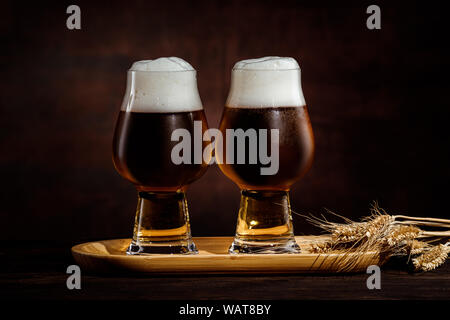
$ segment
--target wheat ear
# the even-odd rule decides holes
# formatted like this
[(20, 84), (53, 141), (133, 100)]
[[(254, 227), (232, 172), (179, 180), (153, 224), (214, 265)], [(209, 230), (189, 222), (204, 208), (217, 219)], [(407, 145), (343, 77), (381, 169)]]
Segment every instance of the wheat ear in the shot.
[(416, 271), (430, 271), (435, 269), (444, 263), (446, 260), (450, 251), (450, 246), (449, 248), (450, 241), (445, 244), (440, 244), (433, 247), (416, 258), (415, 257), (412, 261)]

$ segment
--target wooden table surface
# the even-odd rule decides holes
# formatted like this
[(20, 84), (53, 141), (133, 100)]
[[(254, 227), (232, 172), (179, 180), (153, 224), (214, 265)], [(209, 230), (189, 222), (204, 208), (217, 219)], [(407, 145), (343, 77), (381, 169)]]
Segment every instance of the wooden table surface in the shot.
[(13, 244), (4, 242), (0, 251), (1, 266), (0, 283), (0, 296), (2, 300), (117, 300), (216, 299), (237, 299), (256, 300), (279, 299), (293, 300), (302, 299), (416, 299), (450, 299), (450, 266), (448, 262), (436, 271), (412, 274), (405, 271), (387, 267), (382, 269), (380, 290), (368, 290), (366, 284), (367, 274), (341, 275), (247, 275), (172, 276), (168, 275), (136, 276), (123, 275), (112, 277), (85, 274), (82, 272), (81, 290), (67, 290), (66, 285), (66, 270), (68, 265), (74, 264), (70, 251), (72, 244), (62, 244), (35, 242), (31, 243), (17, 243)]

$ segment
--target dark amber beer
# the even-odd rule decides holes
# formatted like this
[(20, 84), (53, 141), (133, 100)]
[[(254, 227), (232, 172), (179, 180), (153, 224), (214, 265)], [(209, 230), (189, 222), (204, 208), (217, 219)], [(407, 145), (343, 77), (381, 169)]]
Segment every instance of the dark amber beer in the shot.
[[(135, 62), (128, 73), (127, 88), (117, 122), (113, 140), (113, 162), (120, 175), (135, 185), (138, 192), (138, 201), (132, 241), (126, 253), (131, 254), (180, 253), (185, 254), (198, 253), (191, 236), (188, 210), (185, 192), (188, 185), (200, 177), (208, 166), (202, 158), (198, 159), (193, 151), (191, 158), (179, 163), (173, 161), (173, 149), (180, 142), (173, 138), (173, 133), (177, 130), (183, 130), (191, 139), (186, 143), (189, 150), (203, 149), (204, 145), (201, 138), (207, 129), (207, 124), (197, 87), (196, 73), (192, 66), (182, 59), (172, 57)], [(200, 141), (193, 138), (200, 135)]]
[[(171, 159), (171, 151), (178, 141), (171, 141), (171, 136), (173, 131), (180, 128), (186, 129), (194, 138), (194, 121), (202, 121), (202, 135), (207, 128), (206, 118), (203, 110), (188, 112), (162, 113), (127, 112), (120, 111), (113, 142), (113, 160), (117, 171), (125, 178), (134, 184), (139, 191), (168, 192), (175, 192), (183, 189), (188, 185), (199, 178), (205, 171), (208, 165), (204, 162), (195, 164), (193, 152), (190, 164), (174, 164)], [(190, 145), (194, 151), (194, 140), (192, 139)], [(204, 148), (205, 142), (201, 147)]]
[[(277, 173), (273, 175), (262, 175), (260, 169), (266, 166), (258, 161), (256, 164), (244, 163), (246, 164), (230, 164), (225, 161), (221, 165), (221, 169), (225, 175), (235, 182), (241, 189), (248, 190), (276, 190), (287, 191), (296, 181), (302, 177), (311, 166), (313, 157), (314, 144), (311, 125), (306, 106), (299, 107), (285, 107), (253, 108), (225, 107), (220, 127), (221, 132), (226, 132), (226, 129), (241, 128), (245, 131), (252, 128), (267, 129), (279, 129), (279, 168)], [(229, 142), (225, 133), (224, 138), (224, 146)], [(224, 154), (225, 160), (227, 154), (224, 148)], [(235, 155), (237, 150), (235, 145)]]
[[(237, 63), (233, 69), (230, 92), (222, 116), (220, 126), (225, 146), (219, 156), (222, 160), (219, 164), (221, 171), (241, 188), (241, 205), (239, 211), (235, 239), (229, 250), (230, 253), (295, 253), (300, 251), (294, 237), (288, 192), (293, 184), (305, 174), (312, 164), (314, 151), (314, 140), (309, 117), (301, 88), (300, 69), (296, 61), (292, 58), (266, 57), (266, 58), (246, 60)], [(235, 136), (229, 134), (230, 130), (246, 132), (248, 137), (251, 132), (274, 131), (276, 135), (258, 136), (256, 140), (246, 140), (245, 149), (245, 163), (238, 163), (236, 155), (239, 151), (236, 142)], [(267, 137), (267, 146), (263, 149), (276, 156), (277, 170), (265, 175), (261, 169), (267, 167), (267, 163), (263, 163), (260, 157), (261, 145)], [(254, 156), (251, 162), (251, 156), (256, 153), (258, 157)], [(227, 157), (227, 153), (231, 153), (233, 157)]]

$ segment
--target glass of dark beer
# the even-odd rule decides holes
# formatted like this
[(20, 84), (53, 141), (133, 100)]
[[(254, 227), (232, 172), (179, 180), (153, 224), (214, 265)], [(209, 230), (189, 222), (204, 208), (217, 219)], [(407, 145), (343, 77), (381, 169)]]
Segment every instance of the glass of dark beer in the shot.
[[(223, 150), (219, 155), (219, 167), (226, 176), (238, 185), (241, 190), (241, 201), (234, 241), (229, 249), (229, 253), (297, 253), (301, 251), (294, 238), (290, 205), (288, 193), (292, 185), (304, 175), (313, 163), (314, 139), (309, 117), (302, 91), (299, 66), (294, 58), (266, 57), (258, 59), (244, 60), (237, 63), (232, 70), (231, 87), (221, 120), (220, 127), (223, 137)], [(268, 153), (272, 156), (269, 164)]]
[(207, 163), (202, 159), (194, 159), (194, 151), (187, 161), (180, 163), (173, 161), (173, 148), (178, 142), (173, 140), (173, 133), (177, 128), (192, 136), (187, 145), (194, 150), (194, 131), (202, 135), (207, 129), (207, 123), (197, 88), (196, 71), (184, 60), (172, 57), (135, 62), (128, 72), (127, 87), (117, 122), (113, 140), (113, 162), (118, 173), (137, 188), (138, 200), (132, 241), (127, 251), (128, 254), (189, 254), (198, 253), (191, 236), (188, 209), (185, 191), (188, 185), (202, 176), (207, 168)]

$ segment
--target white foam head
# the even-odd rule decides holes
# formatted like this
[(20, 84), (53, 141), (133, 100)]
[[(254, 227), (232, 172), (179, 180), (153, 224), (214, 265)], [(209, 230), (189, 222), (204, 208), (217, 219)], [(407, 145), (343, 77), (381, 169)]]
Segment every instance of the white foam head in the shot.
[(293, 107), (298, 107), (306, 105), (301, 86), (301, 79), (300, 68), (296, 60), (290, 57), (271, 57), (243, 60), (236, 63), (232, 71), (231, 86), (226, 105), (229, 107), (242, 108)]
[(131, 112), (163, 113), (186, 112), (201, 110), (203, 109), (197, 86), (196, 71), (189, 63), (182, 59), (175, 57), (161, 58), (153, 60), (145, 60), (134, 62), (128, 72), (127, 83), (127, 88), (122, 105), (121, 110)]

